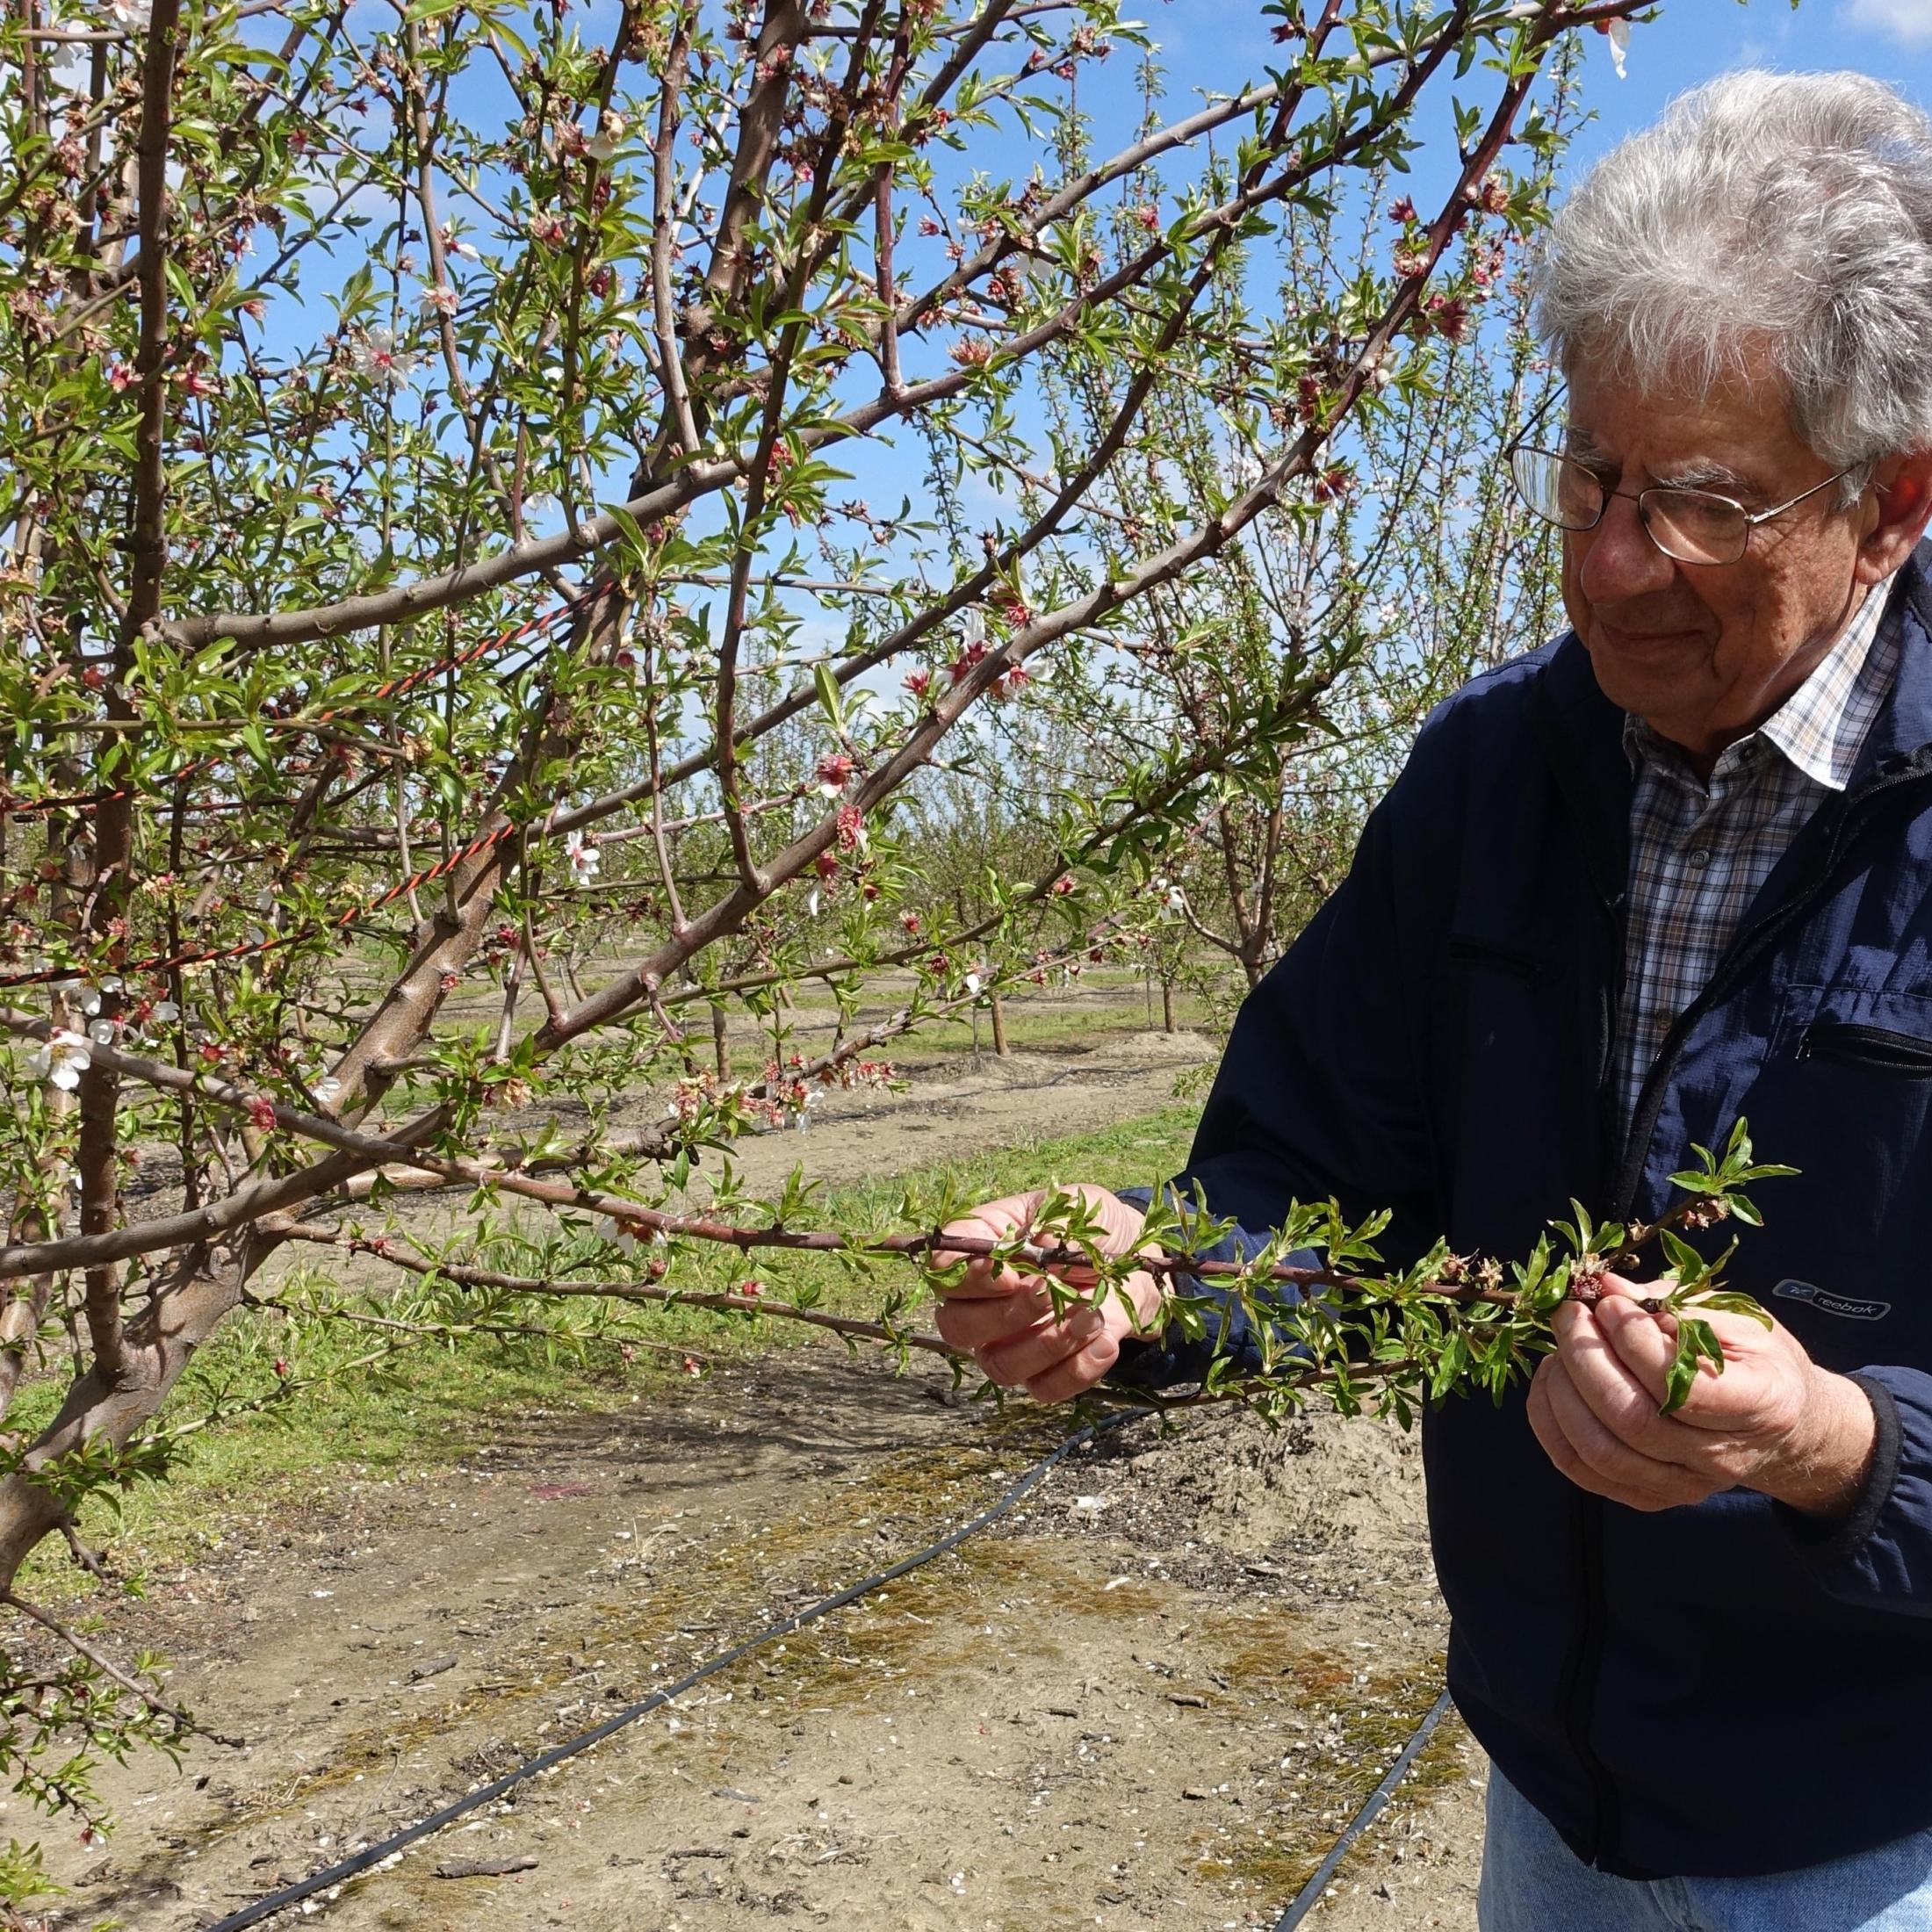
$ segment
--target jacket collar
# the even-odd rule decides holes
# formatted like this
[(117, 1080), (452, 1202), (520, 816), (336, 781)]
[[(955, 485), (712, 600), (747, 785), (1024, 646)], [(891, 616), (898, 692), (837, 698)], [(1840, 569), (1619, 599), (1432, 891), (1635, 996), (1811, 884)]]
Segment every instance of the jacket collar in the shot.
[(1895, 637), (1898, 644), (1898, 667), (1891, 693), (1876, 718), (1851, 774), (1852, 789), (1877, 772), (1899, 770), (1906, 760), (1932, 767), (1932, 541), (1921, 544), (1893, 579), (1881, 626), (1881, 637)]
[[(1531, 710), (1557, 780), (1582, 830), (1586, 861), (1599, 898), (1613, 911), (1621, 907), (1628, 871), (1628, 823), (1633, 779), (1623, 739), (1626, 714), (1600, 690), (1587, 651), (1572, 631), (1550, 645), (1534, 688)], [(1898, 667), (1894, 681), (1853, 766), (1848, 793), (1856, 794), (1874, 775), (1895, 775), (1912, 767), (1932, 770), (1932, 541), (1927, 542), (1900, 568), (1887, 593), (1879, 636), (1898, 640)]]

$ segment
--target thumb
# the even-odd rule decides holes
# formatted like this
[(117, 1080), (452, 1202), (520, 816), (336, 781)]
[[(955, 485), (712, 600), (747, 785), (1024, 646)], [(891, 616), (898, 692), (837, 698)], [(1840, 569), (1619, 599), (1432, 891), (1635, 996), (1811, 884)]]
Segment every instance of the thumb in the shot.
[(1652, 1313), (1642, 1303), (1660, 1292), (1656, 1284), (1639, 1284), (1610, 1273), (1603, 1279), (1604, 1294), (1595, 1311), (1598, 1329), (1617, 1358), (1661, 1405), (1666, 1398), (1669, 1374), (1676, 1352), (1676, 1323), (1671, 1316)]
[(968, 1265), (960, 1281), (936, 1285), (947, 1296), (1010, 1294), (1022, 1290), (1028, 1283), (1011, 1267), (995, 1266), (991, 1258), (944, 1246), (947, 1236), (963, 1236), (981, 1242), (998, 1242), (1031, 1227), (1044, 1196), (1041, 1190), (998, 1199), (943, 1225), (929, 1258), (934, 1268), (950, 1267), (964, 1258)]

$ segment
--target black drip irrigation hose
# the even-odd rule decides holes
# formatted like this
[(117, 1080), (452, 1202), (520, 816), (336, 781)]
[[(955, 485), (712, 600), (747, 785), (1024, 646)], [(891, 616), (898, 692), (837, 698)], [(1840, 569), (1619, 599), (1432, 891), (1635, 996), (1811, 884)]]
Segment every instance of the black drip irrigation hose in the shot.
[(1384, 1777), (1338, 1839), (1319, 1867), (1278, 1921), (1273, 1932), (1293, 1932), (1322, 1898), (1330, 1879), (1352, 1846), (1383, 1809), (1451, 1705), (1450, 1692), (1443, 1690)]
[(242, 1932), (276, 1914), (372, 1869), (405, 1848), (616, 1733), (740, 1660), (766, 1643), (808, 1626), (945, 1554), (1006, 1514), (1074, 1449), (1104, 1433), (1152, 1413), (1149, 1409), (1122, 1410), (1069, 1436), (1031, 1467), (985, 1510), (935, 1542), (878, 1573), (778, 1622), (696, 1669), (683, 1678), (623, 1709), (592, 1729), (548, 1750), (393, 1835), (318, 1873), (284, 1888), (213, 1923), (205, 1932)]

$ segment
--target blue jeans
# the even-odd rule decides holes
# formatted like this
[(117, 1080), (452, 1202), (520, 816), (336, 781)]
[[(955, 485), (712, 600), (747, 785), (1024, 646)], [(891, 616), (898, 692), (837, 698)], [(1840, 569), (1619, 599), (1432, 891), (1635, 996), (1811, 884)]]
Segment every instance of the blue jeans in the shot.
[(1486, 1836), (1478, 1906), (1480, 1932), (1932, 1932), (1932, 1830), (1920, 1832), (1856, 1856), (1774, 1875), (1752, 1878), (1680, 1878), (1640, 1882), (1611, 1876), (1582, 1864), (1540, 1813), (1491, 1767), (1488, 1790)]

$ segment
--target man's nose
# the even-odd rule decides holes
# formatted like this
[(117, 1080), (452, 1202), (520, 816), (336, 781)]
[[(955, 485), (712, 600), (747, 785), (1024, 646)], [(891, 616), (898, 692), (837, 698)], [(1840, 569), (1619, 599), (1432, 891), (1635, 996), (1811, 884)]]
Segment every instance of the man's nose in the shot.
[(1655, 544), (1643, 527), (1637, 502), (1632, 495), (1612, 495), (1597, 528), (1574, 538), (1582, 547), (1578, 578), (1584, 595), (1592, 604), (1610, 604), (1668, 589), (1675, 580), (1676, 566)]

